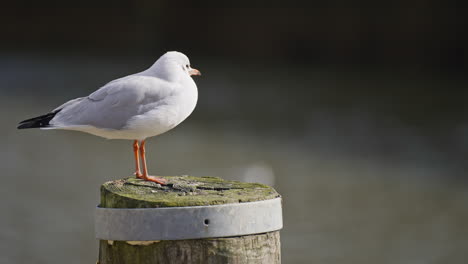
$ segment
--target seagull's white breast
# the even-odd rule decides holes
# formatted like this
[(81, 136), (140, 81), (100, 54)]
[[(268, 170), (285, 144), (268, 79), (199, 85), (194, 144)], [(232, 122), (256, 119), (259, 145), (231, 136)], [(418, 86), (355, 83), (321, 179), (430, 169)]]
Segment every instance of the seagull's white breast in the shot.
[(189, 77), (185, 82), (181, 83), (180, 89), (175, 89), (170, 95), (159, 101), (157, 103), (154, 108), (140, 115), (135, 116), (130, 119), (123, 131), (127, 130), (133, 134), (138, 135), (138, 139), (142, 139), (158, 135), (168, 131), (176, 126), (186, 119), (193, 111), (196, 105), (198, 97), (197, 88), (193, 80)]

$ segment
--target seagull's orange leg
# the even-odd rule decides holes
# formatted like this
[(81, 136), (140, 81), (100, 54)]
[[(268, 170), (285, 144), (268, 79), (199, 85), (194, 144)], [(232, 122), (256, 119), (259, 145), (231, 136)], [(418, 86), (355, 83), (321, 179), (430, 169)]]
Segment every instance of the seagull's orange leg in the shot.
[(166, 185), (167, 183), (168, 182), (164, 179), (160, 177), (150, 176), (148, 174), (146, 162), (145, 151), (145, 140), (142, 140), (140, 146), (140, 154), (142, 161), (143, 170), (143, 174), (141, 178), (148, 181), (152, 181), (158, 183), (162, 185)]
[(137, 140), (135, 140), (133, 144), (133, 148), (136, 168), (135, 173), (134, 173), (137, 178), (142, 178), (142, 175), (140, 170), (139, 153), (139, 145)]

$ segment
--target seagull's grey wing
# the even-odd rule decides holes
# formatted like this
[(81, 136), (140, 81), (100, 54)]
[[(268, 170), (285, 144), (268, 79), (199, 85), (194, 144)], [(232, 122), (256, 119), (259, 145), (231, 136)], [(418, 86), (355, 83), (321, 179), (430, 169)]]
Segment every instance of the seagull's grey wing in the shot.
[(57, 127), (70, 127), (87, 125), (105, 129), (113, 129), (118, 130), (124, 128), (132, 117), (142, 114), (158, 106), (158, 103), (171, 94), (172, 89), (171, 84), (154, 77), (138, 76), (130, 76), (109, 83), (87, 97), (79, 98), (65, 103), (57, 114), (51, 121), (50, 124)]

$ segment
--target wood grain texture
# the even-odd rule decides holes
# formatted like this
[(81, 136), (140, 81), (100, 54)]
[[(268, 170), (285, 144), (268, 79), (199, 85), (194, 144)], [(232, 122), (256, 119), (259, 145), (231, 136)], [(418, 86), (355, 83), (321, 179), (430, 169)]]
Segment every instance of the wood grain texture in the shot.
[[(186, 263), (190, 264), (207, 263), (227, 263), (238, 264), (243, 263), (264, 264), (280, 264), (280, 236), (279, 231), (266, 233), (234, 237), (201, 239), (161, 241), (113, 241), (101, 240), (100, 243), (98, 264), (127, 264)], [(281, 196), (271, 187), (256, 183), (246, 183), (234, 181), (226, 181), (219, 178), (209, 177), (173, 176), (166, 176), (169, 184), (165, 186), (132, 178), (123, 179), (104, 183), (101, 187), (101, 207), (114, 208), (145, 208), (214, 205), (220, 204), (250, 202), (277, 198)]]
[(125, 241), (115, 241), (111, 242), (102, 240), (100, 242), (99, 260), (101, 264), (126, 264), (130, 263), (141, 264), (153, 264), (157, 263), (178, 264), (184, 263), (197, 264), (218, 264), (222, 263), (243, 264), (275, 264), (280, 263), (280, 238), (279, 231), (269, 233), (237, 237), (223, 238), (203, 239), (168, 241), (157, 241), (147, 245), (131, 245)]

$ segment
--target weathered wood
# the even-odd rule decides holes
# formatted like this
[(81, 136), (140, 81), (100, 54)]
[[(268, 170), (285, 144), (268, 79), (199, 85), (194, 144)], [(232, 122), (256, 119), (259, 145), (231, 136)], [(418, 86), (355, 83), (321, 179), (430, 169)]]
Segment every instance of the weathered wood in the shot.
[[(280, 238), (279, 231), (269, 233), (223, 238), (159, 241), (114, 241), (100, 240), (99, 264), (117, 264), (130, 263), (134, 264), (175, 263), (186, 263), (190, 264), (201, 263), (262, 263), (275, 264), (280, 263)], [(214, 205), (233, 203), (251, 202), (272, 199), (280, 196), (273, 188), (262, 184), (228, 181), (212, 177), (166, 176), (170, 183), (166, 186), (133, 178), (124, 179), (104, 183), (101, 187), (101, 207), (112, 208), (146, 208)]]
[(130, 263), (147, 264), (162, 263), (175, 264), (186, 263), (195, 264), (246, 263), (258, 263), (273, 264), (280, 263), (280, 243), (279, 230), (271, 233), (238, 237), (206, 239), (145, 242), (144, 245), (135, 245), (135, 242), (115, 241), (111, 242), (100, 240), (100, 263), (108, 263), (119, 264)]

